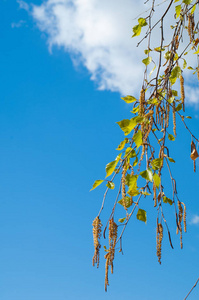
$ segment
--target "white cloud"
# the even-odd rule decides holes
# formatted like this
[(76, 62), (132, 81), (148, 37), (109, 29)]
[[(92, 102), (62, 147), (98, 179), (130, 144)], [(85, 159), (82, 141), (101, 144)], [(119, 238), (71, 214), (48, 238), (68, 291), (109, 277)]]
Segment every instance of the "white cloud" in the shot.
[(18, 28), (23, 26), (26, 22), (27, 21), (21, 20), (19, 22), (15, 22), (11, 23), (11, 27), (14, 28)]
[[(122, 1), (116, 0), (47, 0), (40, 5), (32, 5), (32, 15), (39, 29), (47, 34), (49, 48), (51, 51), (53, 46), (63, 47), (65, 51), (71, 54), (74, 64), (83, 64), (87, 69), (91, 75), (91, 79), (95, 81), (101, 90), (107, 89), (113, 91), (117, 91), (123, 94), (136, 94), (141, 87), (143, 79), (143, 65), (141, 61), (145, 56), (143, 51), (144, 44), (137, 48), (136, 44), (141, 39), (137, 38), (132, 39), (132, 27), (138, 22), (133, 18), (150, 8), (150, 1), (144, 5), (144, 1), (132, 0), (124, 0)], [(168, 0), (160, 1), (160, 5), (156, 9), (155, 21), (159, 18), (161, 13), (168, 5)], [(154, 46), (159, 46), (160, 34), (155, 32), (153, 42)], [(170, 31), (165, 31), (165, 43), (170, 35)], [(193, 93), (192, 103), (197, 102), (196, 93)], [(23, 9), (26, 2), (19, 0), (20, 5)]]
[(199, 215), (194, 215), (191, 220), (190, 223), (190, 224), (194, 224), (195, 225), (199, 224)]
[(23, 10), (29, 11), (29, 6), (25, 1), (21, 0), (17, 0), (17, 2), (19, 5), (20, 9), (25, 9)]

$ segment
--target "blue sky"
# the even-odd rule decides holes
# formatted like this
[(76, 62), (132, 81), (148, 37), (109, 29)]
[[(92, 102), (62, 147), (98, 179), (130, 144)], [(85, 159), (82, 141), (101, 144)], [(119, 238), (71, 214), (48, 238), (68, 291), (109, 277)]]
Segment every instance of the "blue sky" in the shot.
[[(71, 37), (63, 36), (62, 23), (54, 35), (52, 24), (43, 19), (29, 2), (2, 0), (0, 4), (1, 29), (1, 45), (0, 50), (1, 70), (0, 147), (1, 151), (0, 162), (0, 300), (69, 300), (111, 299), (118, 300), (122, 298), (149, 300), (183, 299), (198, 277), (199, 221), (198, 189), (199, 173), (193, 173), (193, 166), (190, 157), (190, 136), (179, 123), (178, 136), (175, 145), (171, 143), (171, 155), (177, 162), (172, 172), (178, 183), (178, 196), (187, 205), (188, 225), (188, 233), (184, 235), (184, 249), (180, 250), (179, 238), (175, 233), (175, 225), (172, 217), (168, 218), (175, 250), (170, 249), (166, 235), (163, 242), (162, 266), (157, 263), (155, 239), (155, 215), (149, 210), (147, 225), (134, 219), (130, 222), (123, 241), (124, 255), (116, 253), (114, 274), (110, 276), (110, 286), (107, 293), (104, 292), (104, 269), (103, 248), (101, 255), (101, 264), (98, 270), (92, 267), (93, 246), (92, 235), (92, 222), (99, 210), (104, 190), (103, 186), (89, 193), (94, 181), (105, 177), (105, 165), (114, 159), (117, 154), (115, 149), (124, 136), (115, 122), (129, 117), (129, 107), (120, 98), (122, 92), (130, 90), (131, 80), (124, 86), (121, 81), (130, 75), (132, 65), (136, 69), (136, 60), (125, 72), (125, 57), (132, 51), (120, 47), (129, 32), (112, 35), (115, 22), (114, 14), (118, 17), (120, 2), (116, 1), (115, 10), (111, 10), (112, 0), (107, 7), (104, 1), (99, 9), (113, 21), (110, 25), (110, 33), (113, 38), (114, 47), (110, 46), (108, 33), (103, 45), (93, 38), (93, 33), (89, 33), (89, 27), (83, 28), (87, 41), (72, 40), (82, 23), (74, 25)], [(192, 120), (187, 121), (190, 127), (197, 136), (199, 130), (197, 97), (191, 96), (185, 113), (192, 116)], [(89, 1), (75, 1), (79, 11), (79, 21), (86, 13), (83, 8), (89, 6), (100, 26), (101, 18)], [(138, 68), (136, 75), (132, 75), (132, 89), (136, 93), (140, 83), (134, 80), (142, 72)], [(109, 197), (101, 222), (104, 224), (113, 200)], [(190, 295), (190, 300), (199, 299), (199, 287)], [(121, 17), (120, 24), (130, 25), (130, 35), (134, 16), (125, 23)], [(124, 0), (123, 12), (129, 11), (130, 1)], [(43, 1), (31, 1), (41, 9)], [(193, 95), (198, 95), (198, 87), (194, 85)], [(117, 55), (121, 55), (121, 61), (118, 65)], [(70, 33), (70, 26), (65, 30)], [(119, 64), (124, 63), (124, 68)]]

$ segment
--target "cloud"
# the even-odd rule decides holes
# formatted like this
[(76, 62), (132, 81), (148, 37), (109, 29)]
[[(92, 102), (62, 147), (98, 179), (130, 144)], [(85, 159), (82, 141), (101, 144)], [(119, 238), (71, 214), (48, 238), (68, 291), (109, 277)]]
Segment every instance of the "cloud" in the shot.
[(15, 22), (11, 23), (11, 27), (14, 28), (18, 28), (23, 26), (26, 22), (27, 21), (21, 20), (19, 22)]
[[(32, 5), (31, 13), (39, 29), (47, 35), (47, 39), (50, 51), (52, 51), (53, 46), (62, 47), (70, 54), (75, 65), (82, 64), (89, 72), (92, 80), (96, 82), (100, 90), (106, 90), (117, 91), (124, 95), (129, 94), (135, 94), (140, 90), (143, 80), (143, 74), (144, 66), (141, 62), (145, 56), (143, 50), (148, 47), (145, 43), (140, 47), (136, 47), (137, 43), (141, 38), (131, 38), (132, 34), (132, 28), (137, 22), (134, 18), (146, 11), (150, 8), (150, 4), (147, 0), (144, 6), (144, 1), (130, 0), (123, 0), (122, 2), (118, 0), (46, 0), (40, 5)], [(168, 5), (168, 0), (162, 0), (156, 8), (155, 21), (159, 18), (161, 13)], [(160, 36), (156, 31), (152, 40), (154, 46), (159, 46), (160, 40)], [(18, 0), (21, 8), (28, 9), (29, 7), (24, 1)], [(170, 35), (171, 31), (165, 31), (165, 44)], [(196, 94), (193, 94), (193, 103), (197, 102)], [(149, 71), (153, 68), (150, 64)]]
[(191, 220), (190, 223), (190, 224), (194, 224), (195, 225), (199, 224), (199, 215), (194, 215)]
[(17, 0), (17, 2), (19, 5), (20, 9), (25, 9), (23, 10), (29, 11), (29, 6), (25, 1), (21, 0)]

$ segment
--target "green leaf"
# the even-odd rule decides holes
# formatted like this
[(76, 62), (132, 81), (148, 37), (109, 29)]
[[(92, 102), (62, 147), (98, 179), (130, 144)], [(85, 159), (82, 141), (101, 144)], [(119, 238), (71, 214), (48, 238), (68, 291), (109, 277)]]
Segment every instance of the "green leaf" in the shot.
[(184, 70), (187, 66), (187, 63), (185, 59), (184, 60), (183, 64), (183, 68)]
[(137, 213), (137, 219), (146, 223), (147, 219), (146, 212), (145, 210), (139, 209)]
[(113, 161), (109, 163), (106, 165), (106, 177), (110, 176), (114, 171), (118, 162), (117, 161)]
[(126, 138), (122, 141), (121, 142), (119, 145), (116, 149), (117, 150), (122, 150), (124, 148), (126, 143), (128, 143), (128, 138)]
[(137, 26), (136, 24), (133, 28), (133, 36), (131, 37), (139, 36), (140, 35), (142, 26), (139, 24)]
[(173, 97), (171, 97), (167, 100), (170, 104), (173, 103), (173, 102), (175, 99), (174, 95)]
[[(198, 45), (198, 49), (195, 53), (194, 51), (194, 54), (199, 54), (199, 47)], [(194, 69), (189, 67), (188, 67), (190, 69)]]
[(146, 21), (147, 20), (143, 18), (139, 18), (138, 21), (139, 25), (142, 27), (148, 25)]
[(191, 119), (193, 118), (190, 116), (186, 116), (186, 118)]
[(141, 61), (146, 65), (146, 66), (150, 64), (152, 60), (152, 56), (151, 58), (150, 56), (146, 58)]
[(133, 167), (135, 167), (137, 165), (138, 161), (138, 157), (136, 157), (135, 161), (133, 163)]
[(141, 130), (137, 130), (139, 131), (135, 134), (134, 133), (133, 140), (135, 143), (138, 149), (142, 144), (142, 134)]
[(175, 139), (175, 138), (172, 134), (168, 134), (168, 138), (169, 140), (174, 141)]
[(183, 0), (182, 2), (187, 5), (191, 4), (193, 0)]
[(181, 9), (181, 5), (177, 5), (175, 8), (176, 16), (176, 20), (180, 15)]
[(133, 118), (129, 120), (130, 119), (125, 119), (121, 121), (117, 122), (116, 122), (120, 127), (126, 136), (127, 135), (128, 135), (137, 124), (136, 120), (134, 119), (137, 117), (135, 117)]
[(165, 203), (169, 203), (171, 206), (173, 203), (173, 201), (165, 196), (163, 198), (163, 202)]
[(146, 195), (150, 196), (151, 194), (147, 192), (143, 191), (142, 190), (142, 195), (148, 196)]
[(161, 180), (160, 179), (159, 175), (156, 174), (156, 172), (153, 176), (153, 180), (155, 184), (156, 188), (159, 188)]
[(128, 95), (125, 97), (120, 98), (125, 101), (127, 103), (132, 103), (136, 101), (137, 99), (135, 97)]
[(191, 10), (191, 14), (193, 14), (196, 8), (196, 4), (194, 4)]
[(137, 175), (132, 175), (128, 174), (127, 173), (125, 182), (126, 184), (129, 188), (130, 189), (136, 187), (137, 187), (137, 180), (139, 176)]
[(179, 66), (175, 66), (171, 72), (170, 79), (169, 77), (171, 84), (173, 84), (177, 81), (175, 80), (180, 77), (181, 73), (181, 68)]
[(175, 160), (173, 158), (169, 157), (167, 157), (170, 162), (175, 163)]
[(148, 181), (152, 182), (153, 178), (153, 174), (151, 170), (152, 169), (147, 169), (147, 170), (140, 172), (140, 175), (145, 179)]
[[(156, 68), (156, 65), (154, 65), (153, 69), (150, 71), (149, 76), (150, 77)], [(154, 99), (153, 98), (153, 100), (154, 100)]]
[(180, 111), (182, 108), (182, 104), (180, 102), (180, 105), (179, 103), (175, 109), (176, 111)]
[(109, 181), (108, 182), (106, 185), (109, 189), (114, 189), (115, 188), (115, 184), (113, 182)]
[(180, 0), (175, 0), (174, 3), (178, 2)]
[(155, 159), (151, 161), (151, 165), (154, 170), (157, 170), (161, 168), (162, 166), (163, 159), (162, 158), (159, 158)]
[(129, 146), (126, 150), (125, 155), (124, 157), (128, 157), (131, 158), (136, 156), (137, 155), (135, 151), (135, 150), (130, 147)]
[(178, 96), (178, 92), (176, 90), (172, 90), (172, 95), (176, 97)]
[(169, 51), (167, 51), (164, 55), (165, 59), (168, 60), (169, 60), (171, 56), (171, 52)]
[(165, 48), (157, 47), (153, 49), (157, 52), (165, 51)]
[(90, 191), (94, 189), (101, 184), (104, 180), (96, 180), (93, 185), (92, 189)]
[(115, 160), (117, 164), (120, 160), (122, 155), (122, 154), (121, 152), (116, 158)]
[(129, 208), (133, 203), (132, 198), (128, 196), (125, 197), (125, 198), (118, 201), (118, 203), (127, 208)]
[(121, 223), (122, 223), (127, 219), (125, 218), (120, 218), (118, 221)]

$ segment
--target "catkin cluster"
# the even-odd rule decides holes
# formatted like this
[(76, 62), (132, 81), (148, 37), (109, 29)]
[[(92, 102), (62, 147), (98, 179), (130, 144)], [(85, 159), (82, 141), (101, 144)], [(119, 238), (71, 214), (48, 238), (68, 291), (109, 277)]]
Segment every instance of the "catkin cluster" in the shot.
[(122, 183), (122, 200), (123, 206), (125, 209), (126, 210), (127, 210), (125, 198), (126, 198), (126, 187), (125, 189), (126, 181), (126, 176), (127, 168), (127, 164), (124, 164), (122, 172), (121, 185)]
[(184, 112), (185, 110), (185, 101), (184, 103), (185, 98), (184, 85), (184, 79), (182, 75), (180, 75), (180, 84), (181, 98), (183, 109)]
[(101, 229), (102, 225), (101, 221), (98, 216), (94, 219), (92, 226), (93, 224), (93, 234), (94, 248), (93, 265), (94, 267), (96, 263), (97, 265), (97, 269), (99, 266), (99, 259), (101, 244), (100, 245)]
[(194, 39), (194, 30), (195, 26), (194, 17), (192, 14), (189, 14), (188, 17), (188, 34), (190, 39), (190, 43), (192, 43)]
[(177, 205), (178, 203), (178, 209), (179, 211), (178, 216), (178, 220), (177, 233), (177, 235), (180, 230), (180, 243), (181, 249), (183, 248), (182, 237), (182, 223), (181, 225), (183, 218), (183, 209), (180, 201), (178, 199)]
[(105, 256), (106, 261), (105, 268), (105, 291), (107, 291), (107, 286), (109, 285), (108, 276), (109, 266), (111, 266), (111, 273), (113, 273), (113, 262), (115, 254), (115, 248), (117, 237), (117, 225), (112, 218), (109, 222), (109, 247), (108, 251)]
[(156, 239), (156, 245), (157, 253), (158, 261), (161, 265), (162, 248), (163, 231), (163, 227), (161, 223), (157, 223)]

